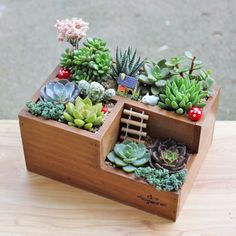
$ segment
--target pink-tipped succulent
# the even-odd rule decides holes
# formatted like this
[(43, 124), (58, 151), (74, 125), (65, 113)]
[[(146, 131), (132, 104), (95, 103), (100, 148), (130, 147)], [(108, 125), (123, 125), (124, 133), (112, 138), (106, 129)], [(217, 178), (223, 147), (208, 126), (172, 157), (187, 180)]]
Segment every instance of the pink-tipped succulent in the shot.
[(72, 19), (58, 20), (57, 21), (55, 25), (56, 29), (57, 27), (58, 36), (59, 37), (57, 37), (59, 41), (65, 41), (71, 43), (73, 47), (78, 48), (78, 44), (80, 40), (86, 36), (86, 33), (89, 27), (88, 26), (89, 24), (81, 19), (73, 18)]

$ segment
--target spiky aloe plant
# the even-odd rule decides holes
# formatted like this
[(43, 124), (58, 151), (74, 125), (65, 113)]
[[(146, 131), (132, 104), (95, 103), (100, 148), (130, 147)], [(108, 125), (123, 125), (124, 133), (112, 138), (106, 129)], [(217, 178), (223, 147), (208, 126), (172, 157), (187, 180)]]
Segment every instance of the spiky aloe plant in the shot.
[(201, 99), (203, 99), (207, 96), (207, 92), (203, 91), (201, 83), (194, 80), (190, 80), (188, 76), (183, 77), (185, 78), (175, 78), (172, 82), (168, 81), (166, 83), (166, 88), (164, 92), (159, 95), (160, 96), (160, 100), (158, 104), (162, 109), (171, 110), (175, 111), (176, 113), (181, 115), (183, 114), (189, 109), (194, 106), (200, 107), (202, 108), (207, 104)]
[(127, 51), (126, 49), (123, 54), (120, 49), (117, 48), (116, 51), (116, 60), (115, 65), (112, 65), (112, 74), (111, 74), (114, 79), (116, 79), (119, 77), (120, 73), (123, 73), (129, 76), (135, 76), (140, 68), (143, 66), (144, 62), (140, 56), (137, 60), (136, 56), (137, 50), (136, 50), (133, 52), (131, 47), (129, 47)]

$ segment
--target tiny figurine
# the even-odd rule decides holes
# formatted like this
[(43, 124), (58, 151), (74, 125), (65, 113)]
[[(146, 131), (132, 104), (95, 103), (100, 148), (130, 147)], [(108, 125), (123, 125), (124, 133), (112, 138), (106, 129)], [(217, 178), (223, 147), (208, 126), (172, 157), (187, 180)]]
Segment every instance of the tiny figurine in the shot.
[(130, 93), (131, 95), (138, 90), (139, 83), (137, 79), (135, 77), (129, 76), (123, 73), (121, 73), (118, 78), (117, 82), (118, 84), (118, 88), (117, 92), (121, 95), (125, 96), (129, 94)]
[(158, 97), (153, 95), (149, 95), (149, 93), (148, 93), (142, 98), (141, 102), (145, 104), (153, 106), (157, 105), (157, 103), (159, 99)]

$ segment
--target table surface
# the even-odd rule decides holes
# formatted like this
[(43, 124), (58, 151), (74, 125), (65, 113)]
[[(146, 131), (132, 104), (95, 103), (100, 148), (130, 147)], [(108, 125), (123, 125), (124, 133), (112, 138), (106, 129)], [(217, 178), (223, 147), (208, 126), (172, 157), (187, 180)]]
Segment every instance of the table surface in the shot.
[(0, 121), (0, 236), (4, 235), (55, 235), (59, 236), (64, 235), (107, 235), (202, 235), (236, 235), (236, 121), (216, 122), (214, 138), (211, 148), (179, 217), (175, 223), (165, 219), (93, 194), (26, 171), (19, 129), (17, 121)]

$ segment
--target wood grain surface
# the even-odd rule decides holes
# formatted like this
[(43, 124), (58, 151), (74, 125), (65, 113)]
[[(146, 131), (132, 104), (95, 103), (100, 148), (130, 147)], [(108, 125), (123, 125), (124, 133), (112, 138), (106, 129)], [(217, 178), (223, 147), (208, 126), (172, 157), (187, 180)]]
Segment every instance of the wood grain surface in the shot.
[(236, 122), (217, 122), (212, 145), (191, 192), (176, 223), (165, 219), (93, 194), (58, 182), (26, 171), (19, 129), (17, 121), (0, 121), (0, 236), (39, 235), (142, 235), (220, 235), (236, 235)]

